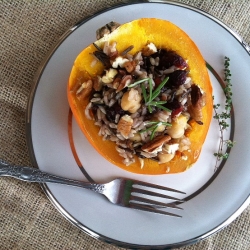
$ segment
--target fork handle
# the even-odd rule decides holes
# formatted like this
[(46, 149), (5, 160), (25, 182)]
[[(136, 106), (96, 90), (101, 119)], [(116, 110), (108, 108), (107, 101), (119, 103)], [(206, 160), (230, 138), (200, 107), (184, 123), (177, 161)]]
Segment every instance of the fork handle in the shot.
[(98, 184), (79, 181), (61, 177), (47, 173), (31, 167), (27, 167), (21, 166), (11, 165), (0, 159), (0, 176), (8, 176), (16, 178), (23, 181), (41, 183), (49, 183), (47, 182), (53, 183), (64, 184), (89, 189), (96, 192), (101, 193), (104, 187), (104, 185), (102, 184)]

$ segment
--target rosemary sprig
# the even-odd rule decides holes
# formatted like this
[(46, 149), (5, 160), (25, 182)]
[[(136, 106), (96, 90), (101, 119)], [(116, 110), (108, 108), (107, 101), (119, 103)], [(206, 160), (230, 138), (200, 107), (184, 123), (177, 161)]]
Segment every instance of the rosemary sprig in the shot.
[[(167, 103), (166, 101), (154, 101), (159, 95), (161, 92), (161, 90), (167, 82), (169, 78), (170, 77), (166, 77), (158, 86), (154, 91), (153, 88), (153, 80), (150, 78), (146, 78), (136, 81), (128, 86), (128, 88), (131, 88), (141, 84), (142, 93), (145, 104), (148, 108), (148, 110), (151, 114), (153, 111), (153, 107), (157, 107), (163, 110), (171, 112), (172, 111), (165, 107), (163, 105)], [(147, 95), (147, 92), (146, 87), (142, 83), (146, 82), (147, 80), (149, 84), (149, 92)]]
[(229, 153), (223, 151), (225, 145), (228, 148), (232, 148), (234, 145), (236, 143), (230, 140), (224, 140), (224, 130), (226, 130), (229, 126), (228, 122), (226, 121), (231, 117), (232, 99), (232, 87), (231, 80), (230, 63), (230, 59), (227, 57), (225, 57), (224, 68), (225, 66), (224, 73), (224, 79), (225, 83), (224, 92), (226, 98), (225, 105), (225, 109), (222, 113), (218, 113), (218, 109), (220, 106), (220, 104), (216, 104), (213, 106), (215, 113), (214, 118), (218, 120), (220, 131), (220, 140), (219, 147), (217, 153), (213, 153), (216, 158), (216, 170), (217, 168), (218, 162), (223, 159), (227, 159), (229, 155)]
[(148, 108), (149, 112), (152, 113), (153, 107), (157, 107), (164, 110), (169, 111), (171, 111), (162, 105), (168, 103), (165, 101), (154, 101), (159, 95), (161, 92), (161, 90), (163, 87), (167, 82), (169, 78), (170, 77), (166, 77), (158, 86), (153, 92), (153, 85), (151, 77), (149, 80), (149, 95), (143, 95), (145, 103), (145, 104)]
[(152, 140), (154, 138), (155, 134), (156, 131), (159, 126), (163, 125), (167, 126), (171, 126), (171, 124), (166, 122), (154, 121), (150, 121), (152, 122), (147, 122), (146, 126), (149, 125), (153, 125), (149, 127), (140, 131), (139, 132), (139, 133), (143, 133), (148, 131), (152, 131), (150, 136), (150, 140)]
[(128, 88), (131, 88), (136, 86), (144, 82), (149, 80), (149, 78), (146, 78), (136, 81), (133, 83), (129, 85), (128, 84)]

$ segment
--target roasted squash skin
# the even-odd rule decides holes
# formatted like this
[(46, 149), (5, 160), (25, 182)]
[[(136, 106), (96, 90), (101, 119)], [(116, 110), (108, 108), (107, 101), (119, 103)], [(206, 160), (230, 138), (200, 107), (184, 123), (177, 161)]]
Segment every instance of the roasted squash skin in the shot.
[(153, 18), (143, 18), (122, 25), (110, 34), (96, 41), (95, 44), (102, 48), (106, 41), (113, 41), (117, 42), (117, 50), (121, 52), (131, 45), (135, 46), (130, 53), (133, 54), (141, 50), (149, 42), (154, 43), (158, 49), (163, 48), (174, 51), (186, 60), (188, 60), (189, 69), (190, 71), (189, 75), (192, 79), (205, 93), (205, 105), (202, 110), (203, 118), (203, 125), (198, 124), (192, 120), (188, 122), (193, 129), (187, 134), (191, 142), (191, 147), (189, 151), (185, 151), (186, 160), (177, 153), (175, 157), (168, 163), (160, 164), (151, 160), (145, 160), (143, 169), (138, 159), (132, 164), (126, 167), (122, 162), (122, 158), (115, 149), (115, 143), (110, 141), (103, 141), (101, 136), (98, 135), (99, 127), (95, 125), (93, 120), (89, 120), (85, 115), (84, 110), (90, 100), (87, 98), (77, 99), (76, 92), (80, 85), (80, 81), (82, 82), (90, 79), (97, 75), (101, 75), (104, 69), (103, 63), (98, 62), (93, 66), (93, 53), (96, 49), (93, 44), (89, 45), (77, 56), (70, 74), (67, 88), (67, 92), (69, 104), (77, 123), (88, 140), (99, 153), (113, 164), (121, 168), (134, 173), (156, 175), (170, 173), (179, 173), (184, 171), (193, 165), (197, 160), (199, 156), (209, 128), (212, 116), (213, 107), (212, 92), (212, 88), (204, 59), (196, 45), (185, 32), (171, 22)]

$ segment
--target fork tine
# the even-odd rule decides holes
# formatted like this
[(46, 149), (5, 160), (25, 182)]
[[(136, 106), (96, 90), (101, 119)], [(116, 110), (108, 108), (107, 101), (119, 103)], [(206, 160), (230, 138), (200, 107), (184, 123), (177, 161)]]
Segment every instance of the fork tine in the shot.
[(134, 203), (130, 205), (130, 207), (136, 209), (145, 211), (159, 214), (167, 215), (181, 218), (182, 216), (172, 213), (166, 211), (158, 210), (150, 206), (143, 205), (138, 203), (134, 204)]
[(170, 199), (178, 201), (182, 201), (181, 199), (173, 197), (173, 196), (166, 195), (161, 193), (154, 192), (142, 189), (136, 188), (132, 188), (132, 192), (141, 193), (139, 194), (144, 194), (156, 197), (167, 198), (165, 199)]
[(153, 184), (141, 181), (134, 180), (134, 184), (133, 182), (134, 185), (139, 185), (147, 187), (155, 188), (157, 189), (169, 191), (183, 194), (187, 194), (184, 192), (176, 189), (170, 188), (163, 186), (155, 184)]
[(137, 196), (131, 196), (130, 199), (130, 204), (141, 204), (133, 201), (137, 201), (141, 202), (146, 203), (148, 204), (142, 204), (143, 205), (148, 205), (150, 204), (151, 206), (154, 205), (158, 208), (166, 208), (166, 207), (170, 208), (183, 210), (183, 208), (179, 207), (172, 203), (166, 203), (153, 200), (150, 199)]

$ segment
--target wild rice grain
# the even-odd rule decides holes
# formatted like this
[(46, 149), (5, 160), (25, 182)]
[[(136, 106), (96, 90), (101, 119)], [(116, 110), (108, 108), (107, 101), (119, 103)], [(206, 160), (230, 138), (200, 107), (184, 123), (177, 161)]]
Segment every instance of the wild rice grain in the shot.
[(99, 106), (100, 111), (104, 114), (106, 114), (106, 111), (104, 107), (103, 106)]
[(117, 100), (119, 99), (123, 96), (123, 92), (121, 91), (116, 95), (115, 99)]
[(160, 61), (159, 57), (156, 57), (155, 60), (155, 66), (159, 66), (159, 59)]
[(126, 139), (120, 134), (115, 135), (119, 138), (117, 139), (121, 139), (119, 140), (124, 141)]
[(93, 103), (100, 101), (102, 99), (98, 97), (94, 97), (96, 98), (93, 98), (89, 101), (91, 102), (95, 102)]
[(150, 61), (151, 65), (155, 65), (155, 59), (151, 57), (150, 56)]
[(90, 120), (92, 120), (92, 117), (91, 117), (89, 112), (92, 106), (92, 103), (91, 102), (86, 106), (85, 111), (85, 116)]
[(100, 108), (98, 108), (96, 114), (97, 112), (97, 117), (98, 121), (101, 121), (102, 117)]
[(119, 122), (120, 116), (119, 114), (116, 114), (115, 119), (115, 123), (117, 124)]
[(110, 140), (116, 142), (118, 139), (116, 136), (112, 135), (110, 136)]
[(164, 74), (169, 74), (174, 72), (175, 70), (175, 66), (173, 66), (169, 68), (164, 70), (163, 73)]
[(139, 112), (136, 112), (130, 115), (132, 119), (136, 118), (140, 116)]
[(117, 126), (117, 125), (113, 123), (109, 123), (109, 127), (111, 128), (115, 128), (116, 130)]
[(108, 99), (108, 95), (105, 95), (103, 99), (106, 106), (107, 105), (108, 107), (109, 100)]
[(125, 150), (121, 148), (116, 146), (116, 148), (117, 152), (121, 153), (125, 153)]
[(99, 121), (95, 122), (94, 124), (100, 127), (102, 126), (102, 123)]
[(116, 101), (115, 99), (111, 99), (108, 105), (110, 107), (114, 105)]

